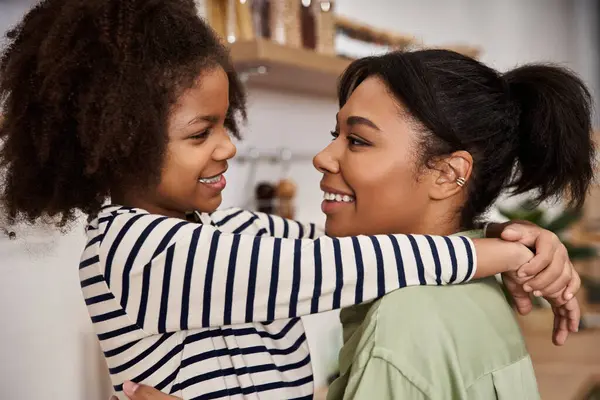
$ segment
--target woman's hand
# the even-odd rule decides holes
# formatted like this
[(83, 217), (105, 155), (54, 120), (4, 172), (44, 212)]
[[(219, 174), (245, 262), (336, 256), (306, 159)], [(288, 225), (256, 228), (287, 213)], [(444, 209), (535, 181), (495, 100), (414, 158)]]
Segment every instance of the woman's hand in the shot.
[[(137, 384), (130, 382), (124, 382), (123, 389), (129, 400), (181, 400), (179, 398), (165, 394), (156, 389), (145, 385)], [(114, 395), (110, 400), (118, 400)]]
[[(554, 315), (554, 323), (552, 337), (553, 343), (559, 346), (565, 344), (570, 332), (578, 332), (581, 314), (578, 301), (575, 297), (565, 303), (561, 295), (556, 298), (545, 297), (551, 304)], [(521, 315), (526, 315), (532, 310), (533, 306), (530, 298), (530, 294), (523, 289), (523, 286), (526, 281), (518, 277), (516, 273), (503, 273), (502, 278), (505, 286), (513, 299), (515, 307)], [(558, 301), (561, 305), (555, 305)]]
[(536, 256), (516, 272), (503, 273), (503, 280), (507, 289), (513, 297), (516, 309), (520, 314), (525, 315), (531, 311), (532, 305), (529, 294), (533, 291), (535, 296), (543, 296), (551, 305), (555, 316), (554, 320), (553, 341), (558, 346), (564, 344), (570, 332), (577, 332), (581, 316), (578, 300), (574, 297), (581, 285), (581, 280), (569, 259), (567, 249), (555, 234), (526, 221), (517, 221), (504, 224), (494, 224), (497, 231), (491, 235), (498, 236), (507, 241), (518, 242), (535, 250)]

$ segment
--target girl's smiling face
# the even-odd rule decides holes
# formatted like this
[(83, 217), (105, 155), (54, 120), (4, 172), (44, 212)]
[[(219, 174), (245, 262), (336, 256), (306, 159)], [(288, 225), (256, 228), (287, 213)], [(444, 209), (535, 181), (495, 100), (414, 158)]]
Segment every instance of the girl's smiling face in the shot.
[(186, 212), (197, 210), (203, 212), (211, 212), (217, 209), (222, 200), (221, 193), (226, 184), (224, 174), (228, 166), (227, 161), (236, 154), (236, 149), (225, 126), (225, 121), (229, 107), (229, 85), (227, 75), (222, 68), (216, 67), (202, 73), (198, 78), (194, 86), (184, 91), (177, 101), (171, 112), (168, 125), (168, 140), (166, 153), (158, 185), (150, 190), (141, 190), (128, 195), (127, 203), (154, 213), (183, 218)]

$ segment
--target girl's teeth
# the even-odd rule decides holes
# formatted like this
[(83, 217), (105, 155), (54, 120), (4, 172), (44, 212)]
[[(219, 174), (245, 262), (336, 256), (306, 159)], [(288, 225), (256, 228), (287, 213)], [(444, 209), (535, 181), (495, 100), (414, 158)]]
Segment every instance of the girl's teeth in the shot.
[(221, 178), (221, 175), (218, 176), (213, 178), (203, 178), (199, 179), (199, 182), (207, 184), (210, 184), (219, 182)]
[(346, 195), (344, 195), (342, 199), (342, 201), (346, 202), (350, 202), (351, 199), (350, 196)]
[(342, 200), (342, 195), (337, 194), (336, 196), (335, 194), (335, 199), (337, 202), (341, 202)]

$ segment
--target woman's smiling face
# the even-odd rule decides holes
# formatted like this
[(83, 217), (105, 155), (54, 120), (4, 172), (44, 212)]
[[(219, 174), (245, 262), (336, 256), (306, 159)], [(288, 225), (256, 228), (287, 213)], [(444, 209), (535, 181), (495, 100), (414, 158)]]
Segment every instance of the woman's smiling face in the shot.
[[(337, 124), (332, 143), (319, 153), (314, 160), (315, 167), (324, 174), (320, 186), (326, 196), (321, 208), (327, 217), (326, 232), (329, 236), (346, 236), (362, 234), (410, 233), (416, 231), (421, 216), (429, 206), (428, 179), (417, 179), (417, 173), (421, 173), (417, 154), (419, 133), (408, 115), (389, 93), (384, 83), (376, 77), (369, 77), (356, 88), (337, 116)], [(422, 174), (428, 174), (424, 168)]]

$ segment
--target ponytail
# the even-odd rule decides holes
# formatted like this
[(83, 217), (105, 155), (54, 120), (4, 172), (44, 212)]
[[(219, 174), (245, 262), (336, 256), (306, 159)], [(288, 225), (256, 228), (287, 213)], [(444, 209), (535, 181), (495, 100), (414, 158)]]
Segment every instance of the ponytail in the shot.
[(507, 84), (510, 99), (515, 105), (515, 118), (518, 118), (517, 174), (510, 184), (515, 193), (523, 193), (536, 189), (538, 201), (566, 194), (571, 206), (581, 207), (593, 176), (594, 145), (592, 141), (591, 116), (591, 95), (582, 81), (566, 68), (536, 64), (519, 67), (504, 74), (503, 78)]

